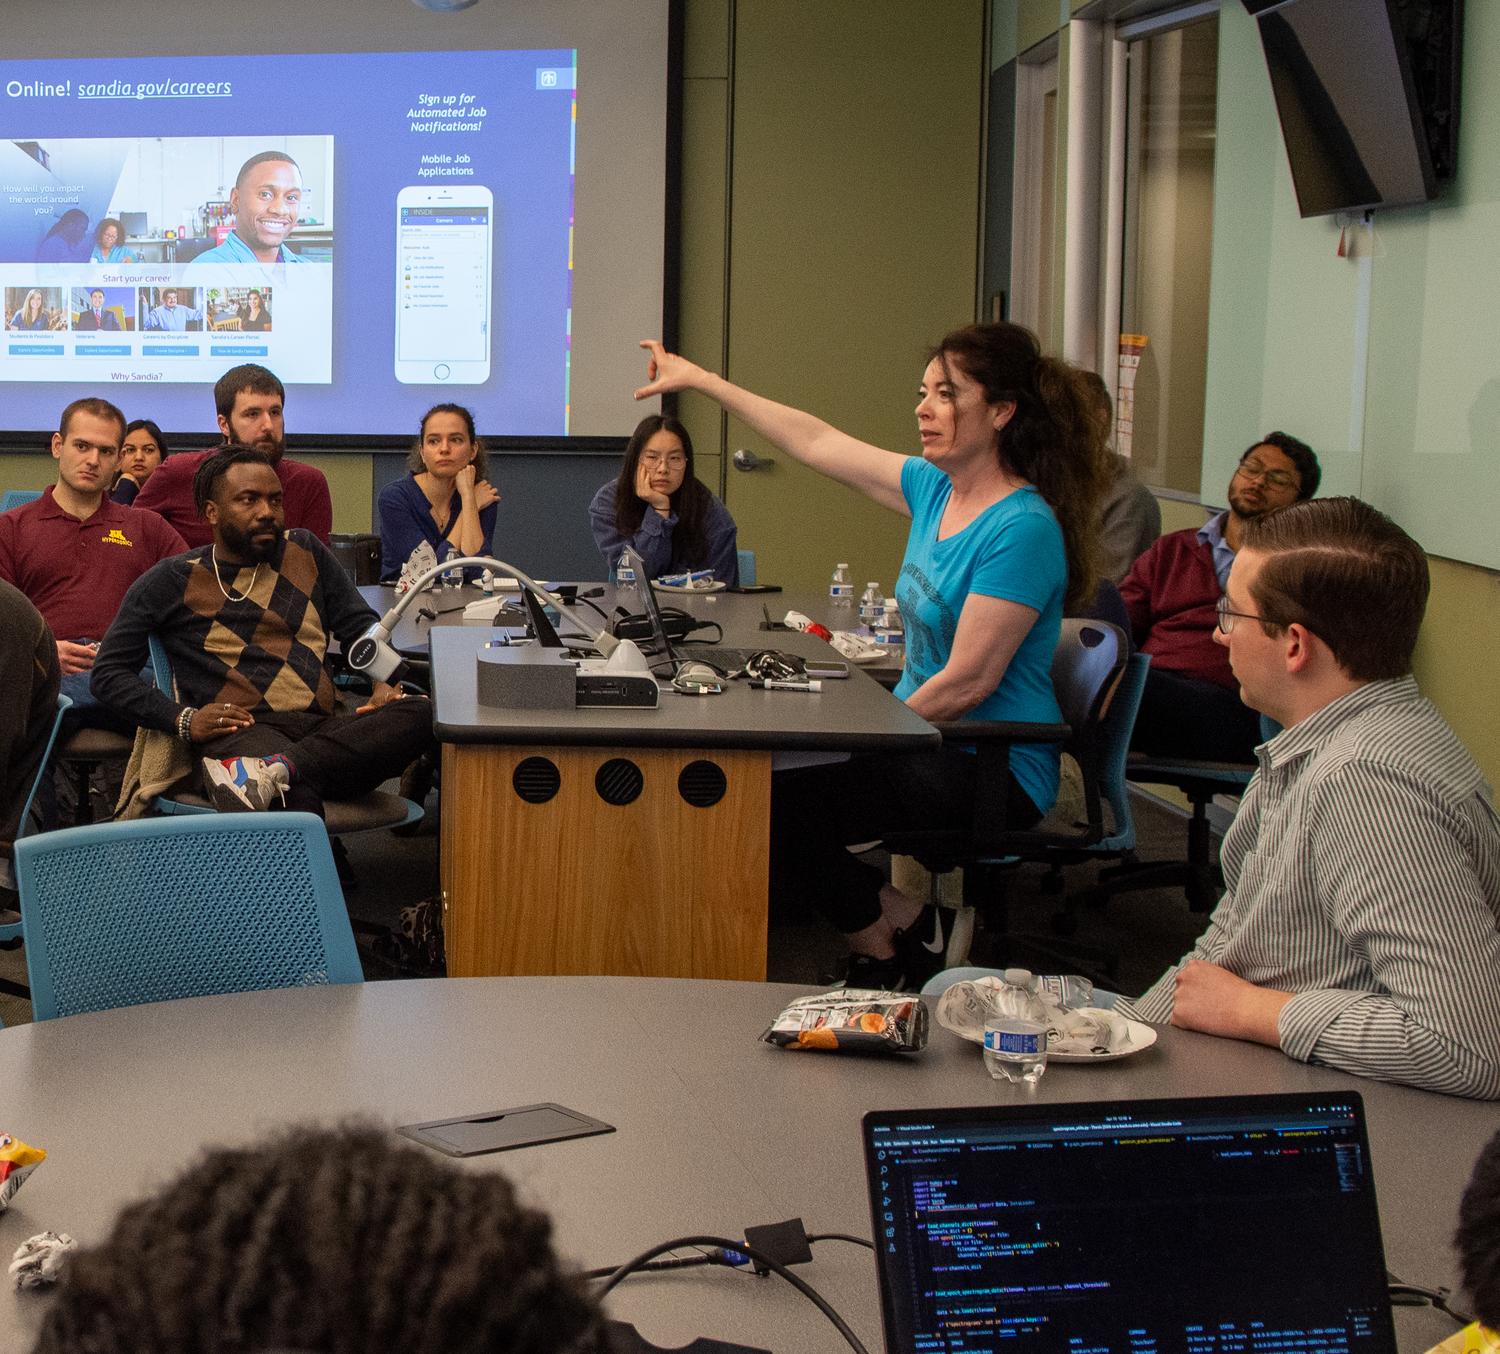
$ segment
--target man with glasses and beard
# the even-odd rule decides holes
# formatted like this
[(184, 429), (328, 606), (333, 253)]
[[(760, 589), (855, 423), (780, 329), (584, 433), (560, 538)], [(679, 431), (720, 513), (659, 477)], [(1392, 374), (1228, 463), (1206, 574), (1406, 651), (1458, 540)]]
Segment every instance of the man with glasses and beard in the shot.
[[(282, 485), (269, 458), (255, 448), (231, 443), (201, 462), (192, 481), (196, 508), (213, 531), (213, 541), (153, 567), (130, 588), (95, 660), (92, 688), (98, 699), (145, 727), (172, 733), (201, 756), (204, 786), (219, 809), (284, 808), (322, 813), (324, 797), (357, 798), (400, 772), (432, 745), (430, 704), (380, 683), (354, 716), (335, 715), (334, 686), (325, 661), (331, 637), (345, 649), (377, 619), (340, 565), (310, 531), (284, 528)], [(172, 664), (179, 700), (139, 677), (153, 632), (162, 641)]]
[(1260, 737), (1258, 715), (1240, 701), (1239, 687), (1223, 650), (1214, 642), (1215, 612), (1247, 524), (1267, 513), (1316, 495), (1321, 473), (1315, 453), (1304, 442), (1283, 432), (1272, 432), (1244, 452), (1227, 488), (1228, 507), (1202, 527), (1165, 534), (1137, 560), (1120, 586), (1137, 646), (1152, 658), (1131, 747), (1154, 755), (1231, 762), (1248, 762)]

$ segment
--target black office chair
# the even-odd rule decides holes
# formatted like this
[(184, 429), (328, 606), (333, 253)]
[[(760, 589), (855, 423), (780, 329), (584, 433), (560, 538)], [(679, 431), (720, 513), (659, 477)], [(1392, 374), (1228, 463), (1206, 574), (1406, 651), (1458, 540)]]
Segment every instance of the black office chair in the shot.
[[(75, 798), (74, 826), (85, 826), (94, 823), (96, 817), (93, 792), (93, 779), (96, 769), (110, 763), (124, 764), (132, 752), (134, 737), (110, 729), (86, 727), (77, 730), (59, 742), (54, 755), (55, 761), (67, 770)], [(104, 814), (106, 820), (113, 818), (114, 799), (108, 799)], [(119, 787), (117, 782), (112, 788), (117, 792)], [(106, 791), (110, 789), (106, 775)]]
[[(1132, 852), (1121, 862), (1102, 870), (1089, 899), (1099, 905), (1116, 894), (1155, 888), (1182, 886), (1192, 912), (1211, 911), (1225, 887), (1222, 871), (1214, 855), (1208, 809), (1218, 795), (1240, 795), (1257, 768), (1255, 763), (1219, 762), (1133, 752), (1126, 766), (1126, 775), (1132, 783), (1165, 785), (1177, 788), (1188, 798), (1191, 808), (1187, 828), (1186, 857), (1167, 861), (1142, 861)], [(1261, 715), (1261, 740), (1272, 738), (1281, 728), (1275, 721)]]
[[(1079, 861), (1096, 858), (1089, 850), (1119, 835), (1122, 851), (1134, 840), (1127, 812), (1112, 803), (1109, 778), (1121, 779), (1121, 766), (1146, 672), (1144, 658), (1111, 724), (1112, 701), (1127, 665), (1128, 641), (1123, 630), (1097, 621), (1065, 620), (1052, 664), (1052, 680), (1066, 723), (1057, 725), (1001, 721), (960, 722), (938, 725), (946, 742), (975, 747), (978, 771), (972, 819), (948, 828), (889, 833), (883, 843), (893, 853), (912, 856), (936, 876), (961, 867), (964, 871), (963, 904), (946, 958), (948, 965), (963, 963), (969, 923), (977, 918), (1010, 962), (1021, 939), (1008, 933), (1008, 875), (1026, 860)], [(1017, 743), (1061, 743), (1083, 772), (1084, 821), (1020, 829), (1006, 822), (1010, 748)], [(1059, 955), (1047, 945), (1049, 959)]]

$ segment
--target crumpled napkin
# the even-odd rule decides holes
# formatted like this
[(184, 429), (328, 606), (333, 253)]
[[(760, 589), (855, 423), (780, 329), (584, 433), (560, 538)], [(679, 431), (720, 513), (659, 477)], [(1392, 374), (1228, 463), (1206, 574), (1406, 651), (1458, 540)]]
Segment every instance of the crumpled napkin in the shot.
[(49, 1231), (30, 1237), (16, 1250), (8, 1271), (17, 1290), (51, 1285), (58, 1282), (67, 1252), (77, 1247), (74, 1239), (68, 1234)]
[[(1110, 1011), (1096, 1008), (1067, 1009), (1056, 1005), (1043, 994), (1038, 994), (1049, 1029), (1049, 1053), (1100, 1056), (1123, 1049), (1129, 1043), (1129, 1028), (1124, 1018)], [(1001, 1013), (996, 998), (1004, 984), (997, 977), (984, 977), (971, 981), (959, 982), (948, 988), (939, 999), (936, 1015), (940, 1025), (967, 1040), (982, 1044), (985, 1021)]]
[(879, 644), (872, 640), (850, 631), (835, 630), (829, 643), (845, 658), (856, 663), (871, 663), (890, 659), (891, 646)]
[(436, 554), (429, 542), (423, 541), (416, 547), (403, 565), (395, 585), (397, 597), (402, 596), (409, 592), (420, 577), (438, 563)]

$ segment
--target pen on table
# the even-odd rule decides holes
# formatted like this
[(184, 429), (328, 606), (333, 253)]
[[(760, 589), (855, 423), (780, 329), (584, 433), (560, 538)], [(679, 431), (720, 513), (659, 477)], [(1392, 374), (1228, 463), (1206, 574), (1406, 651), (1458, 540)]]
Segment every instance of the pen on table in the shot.
[(822, 682), (818, 680), (794, 681), (785, 680), (766, 679), (764, 680), (752, 680), (750, 684), (752, 688), (776, 691), (792, 691), (816, 694), (821, 691)]

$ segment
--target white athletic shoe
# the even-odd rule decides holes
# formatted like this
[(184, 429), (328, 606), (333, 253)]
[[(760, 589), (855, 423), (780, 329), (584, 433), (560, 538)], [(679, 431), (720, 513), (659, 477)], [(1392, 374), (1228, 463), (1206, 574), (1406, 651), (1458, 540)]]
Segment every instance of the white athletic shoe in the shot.
[(281, 762), (268, 762), (252, 755), (224, 759), (203, 759), (203, 770), (212, 801), (219, 811), (257, 811), (285, 805), (285, 796), (290, 783), (287, 768)]

